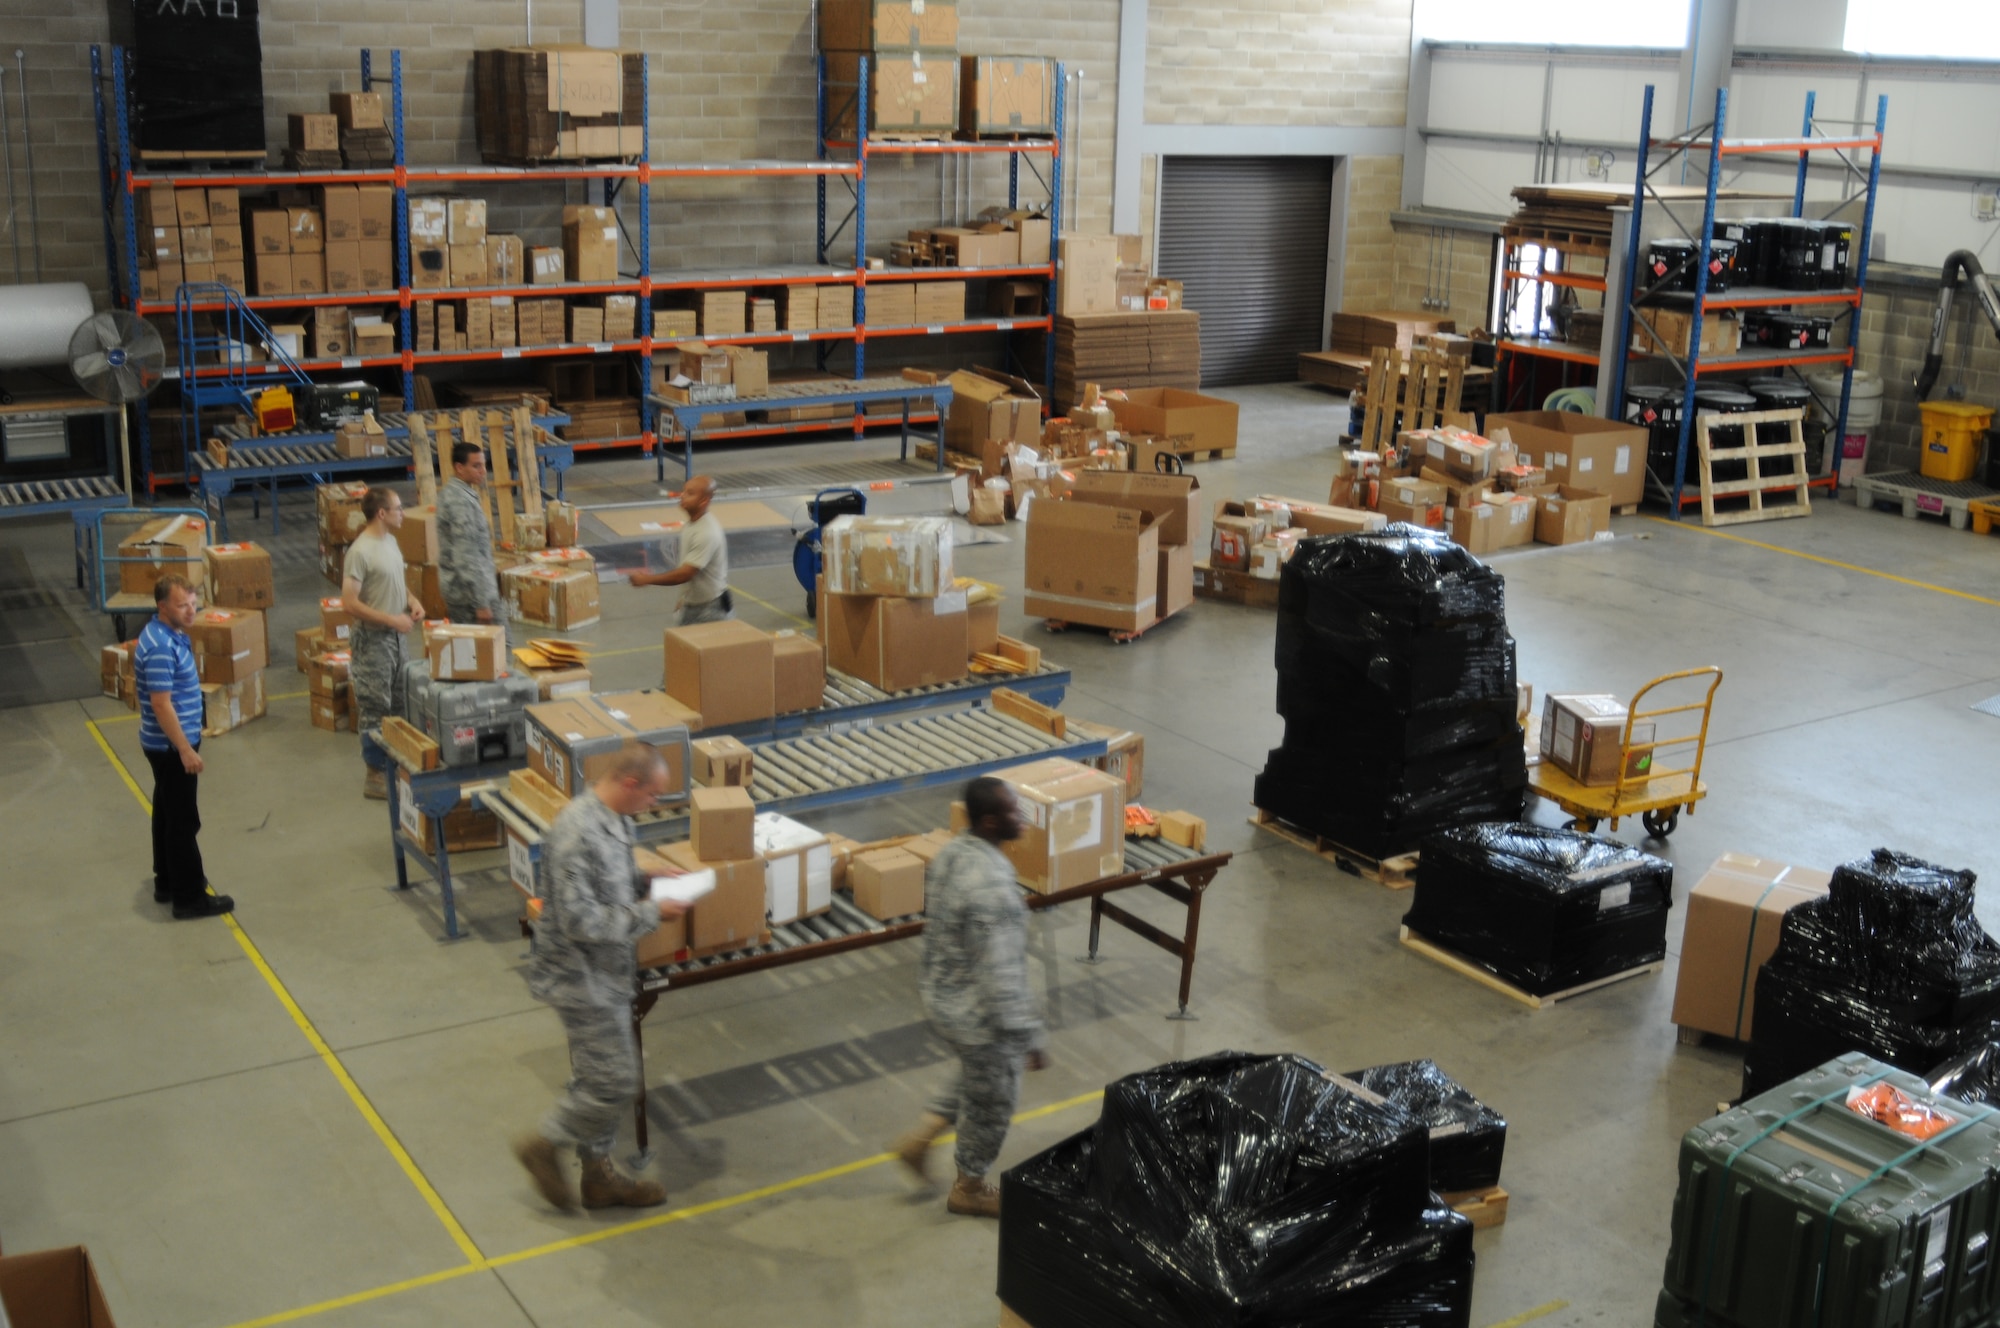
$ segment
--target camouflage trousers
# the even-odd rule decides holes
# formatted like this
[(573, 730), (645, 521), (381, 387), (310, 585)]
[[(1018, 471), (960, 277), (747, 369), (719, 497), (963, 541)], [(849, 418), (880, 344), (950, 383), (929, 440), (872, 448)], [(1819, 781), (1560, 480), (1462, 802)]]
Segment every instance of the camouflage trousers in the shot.
[(558, 1004), (553, 1007), (564, 1025), (571, 1062), (571, 1080), (539, 1128), (543, 1138), (560, 1146), (574, 1146), (582, 1158), (608, 1157), (614, 1145), (618, 1124), (634, 1102), (641, 1076), (630, 1005), (607, 1006)]
[(1006, 1138), (1018, 1098), (1027, 1045), (1022, 1039), (1004, 1037), (982, 1046), (952, 1045), (960, 1063), (954, 1080), (931, 1100), (927, 1109), (957, 1124), (956, 1162), (960, 1171), (971, 1177), (983, 1177), (994, 1162)]
[(678, 611), (676, 626), (686, 626), (727, 620), (733, 617), (733, 608), (727, 607), (723, 596), (701, 604), (682, 604)]
[[(500, 654), (503, 665), (511, 667), (510, 639), (507, 627), (507, 612), (504, 604), (492, 608), (492, 621), (484, 625), (493, 625), (502, 627)], [(463, 604), (447, 603), (447, 611), (450, 621), (455, 624), (480, 625), (478, 606)]]
[(391, 630), (356, 624), (351, 637), (351, 676), (361, 731), (377, 729), (386, 715), (402, 716), (404, 709), (403, 674), (407, 653), (404, 635)]

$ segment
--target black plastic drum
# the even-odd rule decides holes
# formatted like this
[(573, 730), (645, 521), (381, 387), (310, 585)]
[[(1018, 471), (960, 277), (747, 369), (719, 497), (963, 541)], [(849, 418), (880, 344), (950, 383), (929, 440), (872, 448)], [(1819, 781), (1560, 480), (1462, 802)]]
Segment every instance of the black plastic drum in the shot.
[[(1758, 409), (1756, 398), (1735, 387), (1703, 386), (1694, 391), (1695, 412), (1730, 415), (1751, 412)], [(1738, 426), (1715, 425), (1710, 432), (1711, 446), (1718, 449), (1742, 447), (1745, 443), (1742, 427)], [(1717, 461), (1711, 468), (1712, 478), (1721, 481), (1748, 477), (1747, 465), (1740, 461)], [(1688, 477), (1690, 483), (1698, 482), (1699, 420), (1691, 437)]]
[(1658, 285), (1662, 291), (1693, 292), (1695, 282), (1695, 265), (1698, 255), (1695, 243), (1683, 238), (1668, 238), (1654, 241), (1649, 246), (1646, 262), (1645, 279), (1649, 285)]
[(1715, 222), (1711, 233), (1715, 240), (1728, 240), (1736, 245), (1735, 259), (1732, 268), (1732, 284), (1737, 287), (1769, 285), (1767, 242), (1767, 222), (1755, 219), (1719, 220)]

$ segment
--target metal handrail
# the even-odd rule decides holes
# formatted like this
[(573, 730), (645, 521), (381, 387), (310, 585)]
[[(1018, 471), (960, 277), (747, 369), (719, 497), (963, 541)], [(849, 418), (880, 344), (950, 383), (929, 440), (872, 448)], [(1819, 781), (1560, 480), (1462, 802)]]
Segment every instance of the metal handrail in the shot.
[[(1617, 781), (1614, 792), (1614, 807), (1622, 803), (1628, 786), (1637, 787), (1656, 778), (1690, 775), (1689, 793), (1691, 798), (1699, 787), (1714, 694), (1722, 681), (1723, 671), (1719, 666), (1704, 666), (1659, 676), (1638, 690), (1631, 699), (1622, 738)], [(1632, 734), (1635, 724), (1667, 716), (1691, 712), (1701, 710), (1702, 717), (1699, 731), (1694, 734), (1633, 744)], [(1694, 764), (1685, 768), (1657, 769), (1650, 764), (1643, 778), (1633, 779), (1629, 775), (1631, 753), (1636, 750), (1652, 752), (1664, 747), (1680, 747), (1690, 743), (1695, 746)], [(1642, 710), (1641, 702), (1653, 690), (1669, 684), (1705, 676), (1710, 680), (1700, 705), (1689, 703)]]

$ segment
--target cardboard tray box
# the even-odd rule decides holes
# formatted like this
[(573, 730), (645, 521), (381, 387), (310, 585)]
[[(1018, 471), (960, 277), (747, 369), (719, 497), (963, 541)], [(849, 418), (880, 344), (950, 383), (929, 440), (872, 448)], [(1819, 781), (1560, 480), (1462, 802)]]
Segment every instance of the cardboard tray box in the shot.
[(1235, 448), (1238, 440), (1239, 407), (1236, 403), (1179, 388), (1147, 387), (1128, 389), (1125, 400), (1110, 398), (1110, 405), (1121, 430), (1150, 434), (1165, 440), (1174, 450), (1183, 452)]

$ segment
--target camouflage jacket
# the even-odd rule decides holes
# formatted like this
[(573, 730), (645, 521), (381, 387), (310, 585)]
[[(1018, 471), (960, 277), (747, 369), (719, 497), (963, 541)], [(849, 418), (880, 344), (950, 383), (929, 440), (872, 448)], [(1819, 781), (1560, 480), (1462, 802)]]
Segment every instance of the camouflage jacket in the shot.
[(927, 1016), (946, 1039), (960, 1046), (982, 1046), (1004, 1039), (1040, 1046), (1043, 1026), (1032, 999), (1027, 970), (1027, 912), (1013, 867), (997, 848), (972, 834), (959, 834), (928, 867), (921, 993)]
[(530, 967), (530, 990), (538, 999), (553, 1005), (623, 1006), (631, 1001), (635, 992), (636, 942), (660, 925), (658, 909), (646, 896), (633, 857), (633, 836), (629, 820), (608, 808), (592, 791), (584, 791), (559, 814), (545, 842), (545, 894)]
[(493, 555), (491, 531), (483, 499), (476, 489), (454, 476), (439, 491), (437, 510), (441, 589), (448, 606), (493, 609), (497, 617), (501, 604)]

